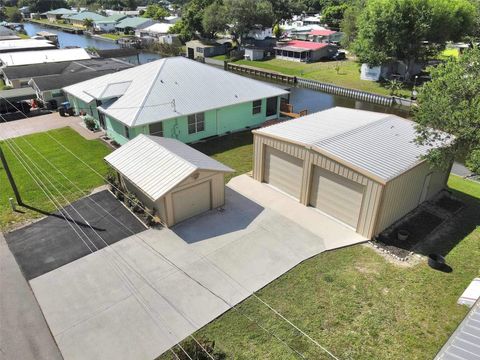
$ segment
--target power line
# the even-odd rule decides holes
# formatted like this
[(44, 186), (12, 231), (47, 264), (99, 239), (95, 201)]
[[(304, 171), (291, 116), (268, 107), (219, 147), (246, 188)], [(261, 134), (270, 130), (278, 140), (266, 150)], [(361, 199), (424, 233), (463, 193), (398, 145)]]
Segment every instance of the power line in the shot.
[[(41, 187), (45, 185), (42, 181), (38, 175), (33, 176), (34, 173), (31, 168), (25, 160), (20, 158), (21, 157), (13, 147), (9, 144), (7, 139), (6, 142), (13, 154), (21, 164), (27, 172), (48, 198), (62, 215), (72, 229), (76, 234), (84, 243), (92, 254), (94, 251), (90, 247), (84, 240), (82, 236), (78, 233), (70, 222), (74, 222), (79, 229), (91, 244), (96, 250), (100, 250), (95, 244), (78, 225), (68, 212), (64, 208), (63, 210), (68, 216), (71, 221), (67, 220), (64, 214), (61, 209), (61, 205), (57, 200), (55, 204), (55, 197), (49, 190), (45, 190)], [(115, 268), (123, 275), (119, 275), (119, 278), (127, 283), (127, 287), (140, 304), (152, 318), (152, 319), (161, 330), (162, 330), (161, 326), (159, 325), (154, 316), (152, 316), (148, 309), (148, 305), (147, 305), (135, 295), (135, 285), (130, 280), (126, 274), (122, 270), (118, 264), (114, 263), (112, 264), (109, 260), (109, 264), (115, 272)], [(15, 144), (20, 152), (22, 152), (28, 159), (40, 172), (47, 181), (54, 187), (57, 192), (61, 194), (61, 192), (51, 182), (45, 174), (41, 172), (41, 171), (31, 159), (23, 151), (19, 146)], [(192, 339), (203, 349), (212, 360), (214, 359), (191, 334)], [(96, 234), (96, 231), (91, 227), (83, 216), (71, 205), (71, 206), (83, 219)], [(178, 345), (185, 353), (190, 360), (191, 358), (182, 347), (179, 343)], [(172, 334), (170, 330), (167, 330), (171, 336)], [(137, 290), (139, 296), (142, 297), (139, 291)], [(108, 247), (110, 246), (104, 241)], [(170, 304), (175, 310), (176, 308)], [(125, 262), (127, 261), (123, 258), (122, 258)], [(182, 317), (186, 318), (182, 314)], [(63, 198), (68, 201), (65, 197)], [(178, 358), (178, 356), (174, 355)]]
[[(277, 310), (270, 305), (253, 292), (247, 289), (235, 279), (233, 278), (222, 269), (205, 257), (201, 257), (201, 259), (205, 259), (222, 273), (231, 279), (241, 287), (273, 312), (279, 317), (286, 322), (309, 340), (319, 348), (333, 358), (333, 359), (338, 360), (336, 356), (305, 332), (288, 319)], [(223, 301), (231, 308), (233, 308), (238, 311), (235, 306), (229, 303), (219, 295), (215, 293), (191, 276), (185, 271), (172, 262), (164, 255), (139, 236), (138, 234), (133, 234), (136, 236), (147, 246), (162, 257), (166, 261), (198, 284), (203, 287), (213, 295)], [(55, 138), (47, 132), (46, 134), (57, 143), (85, 165), (96, 174), (117, 189), (121, 191), (115, 185), (110, 183), (106, 178), (84, 161), (66, 147)], [(304, 358), (302, 354), (292, 348), (282, 340), (279, 340), (286, 344), (289, 348), (300, 356)], [(62, 175), (73, 184), (75, 184), (63, 174)], [(146, 210), (142, 205), (141, 207), (146, 211)], [(122, 227), (126, 227), (123, 223)], [(61, 172), (57, 168), (57, 171)], [(6, 98), (5, 100), (9, 102)]]

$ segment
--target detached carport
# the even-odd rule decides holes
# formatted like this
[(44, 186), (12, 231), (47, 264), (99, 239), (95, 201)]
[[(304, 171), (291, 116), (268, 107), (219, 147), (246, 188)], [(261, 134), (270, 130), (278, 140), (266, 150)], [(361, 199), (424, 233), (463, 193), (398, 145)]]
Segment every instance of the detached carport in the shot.
[(433, 169), (422, 157), (431, 147), (417, 145), (414, 141), (416, 135), (414, 122), (392, 115), (337, 107), (293, 120), (270, 126), (254, 131), (254, 179), (268, 184), (293, 197), (306, 206), (310, 206), (334, 218), (367, 238), (371, 238), (401, 218), (420, 204), (434, 196), (445, 187), (449, 171)]
[(225, 201), (224, 173), (234, 172), (233, 170), (200, 152), (177, 140), (153, 136), (148, 136), (141, 134), (106, 157), (105, 161), (119, 173), (122, 185), (137, 196), (141, 202), (167, 226), (172, 226), (179, 222), (209, 210), (223, 206)]

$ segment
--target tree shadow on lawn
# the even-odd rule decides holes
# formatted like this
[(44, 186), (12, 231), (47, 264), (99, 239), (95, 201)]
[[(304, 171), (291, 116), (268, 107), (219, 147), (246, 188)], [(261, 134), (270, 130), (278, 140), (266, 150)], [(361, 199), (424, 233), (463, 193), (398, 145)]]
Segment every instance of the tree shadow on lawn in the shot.
[[(438, 254), (445, 256), (480, 224), (480, 200), (463, 193), (451, 189), (452, 198), (446, 194), (427, 203), (416, 209), (378, 236), (381, 247), (401, 258), (407, 258), (411, 252), (426, 256), (433, 254)], [(398, 240), (397, 235), (400, 229), (408, 230), (409, 236), (407, 240)]]

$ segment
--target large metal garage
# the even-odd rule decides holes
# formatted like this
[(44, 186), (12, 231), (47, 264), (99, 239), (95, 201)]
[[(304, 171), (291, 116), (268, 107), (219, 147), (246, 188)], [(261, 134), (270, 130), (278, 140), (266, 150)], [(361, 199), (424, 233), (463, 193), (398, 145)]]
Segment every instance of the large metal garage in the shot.
[(177, 140), (153, 136), (148, 136), (141, 134), (106, 157), (105, 161), (118, 172), (125, 187), (136, 195), (148, 209), (152, 211), (167, 226), (172, 226), (186, 219), (207, 211), (224, 205), (224, 174), (234, 171), (233, 170), (200, 152)]
[(298, 199), (301, 203), (324, 213), (369, 238), (377, 234), (415, 208), (422, 202), (430, 199), (445, 187), (449, 171), (431, 169), (429, 164), (421, 158), (430, 148), (414, 144), (415, 128), (412, 122), (394, 115), (338, 107), (260, 129), (254, 131), (254, 178)]

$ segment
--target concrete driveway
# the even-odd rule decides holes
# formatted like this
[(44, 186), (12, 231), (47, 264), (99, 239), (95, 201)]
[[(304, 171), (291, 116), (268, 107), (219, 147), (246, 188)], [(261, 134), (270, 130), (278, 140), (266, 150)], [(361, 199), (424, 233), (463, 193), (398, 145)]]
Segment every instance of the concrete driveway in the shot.
[(171, 229), (145, 231), (34, 279), (30, 283), (52, 332), (65, 359), (152, 359), (226, 311), (304, 260), (327, 249), (366, 241), (350, 229), (311, 209), (305, 208), (286, 196), (245, 176), (231, 180), (226, 192), (226, 205), (223, 211), (214, 210), (184, 222)]

